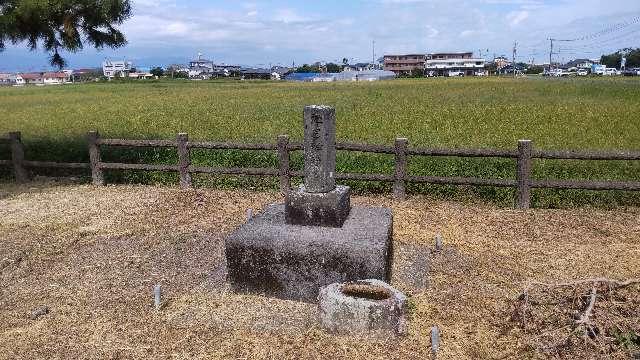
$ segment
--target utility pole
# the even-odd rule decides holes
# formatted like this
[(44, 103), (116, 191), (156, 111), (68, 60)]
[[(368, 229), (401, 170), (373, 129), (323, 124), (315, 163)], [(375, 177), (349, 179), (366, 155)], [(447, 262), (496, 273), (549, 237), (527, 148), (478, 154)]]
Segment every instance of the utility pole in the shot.
[(515, 79), (516, 76), (516, 63), (517, 45), (518, 45), (517, 40), (514, 44), (513, 50), (512, 61), (513, 75)]
[(549, 74), (551, 71), (552, 67), (552, 63), (553, 47), (555, 39), (551, 38), (549, 38), (550, 44), (549, 61)]
[(372, 43), (372, 65), (375, 65), (375, 40), (373, 40)]

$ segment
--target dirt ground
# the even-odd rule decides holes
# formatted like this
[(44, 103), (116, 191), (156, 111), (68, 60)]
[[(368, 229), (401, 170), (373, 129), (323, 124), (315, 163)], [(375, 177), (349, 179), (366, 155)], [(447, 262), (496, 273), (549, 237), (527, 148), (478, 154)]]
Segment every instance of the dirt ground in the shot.
[[(405, 202), (395, 202), (387, 197), (354, 197), (352, 203), (392, 207), (394, 212), (394, 240), (398, 250), (393, 284), (410, 295), (411, 315), (408, 336), (397, 339), (339, 337), (327, 334), (316, 326), (314, 305), (231, 293), (224, 284), (223, 237), (244, 221), (247, 208), (260, 209), (266, 204), (283, 200), (276, 194), (201, 189), (185, 191), (174, 188), (139, 186), (109, 186), (102, 188), (83, 185), (38, 182), (27, 186), (0, 185), (0, 358), (13, 359), (129, 358), (332, 359), (430, 359), (430, 327), (438, 325), (443, 337), (437, 359), (531, 358), (542, 357), (528, 344), (526, 334), (509, 324), (509, 310), (528, 281), (555, 282), (604, 276), (621, 281), (640, 275), (640, 208), (627, 208), (610, 211), (593, 209), (516, 211), (482, 204), (463, 204), (413, 197)], [(429, 255), (432, 262), (427, 290), (413, 287), (408, 274), (406, 263), (411, 246), (430, 248), (437, 232), (444, 236), (445, 251)], [(160, 312), (153, 311), (152, 287), (161, 282), (165, 302)], [(47, 306), (49, 313), (32, 319), (32, 311)]]

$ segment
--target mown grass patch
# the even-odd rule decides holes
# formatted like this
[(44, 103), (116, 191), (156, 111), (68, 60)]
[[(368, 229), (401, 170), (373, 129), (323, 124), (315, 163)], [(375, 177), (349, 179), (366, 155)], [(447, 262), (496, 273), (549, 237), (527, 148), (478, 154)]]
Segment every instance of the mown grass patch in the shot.
[[(27, 158), (36, 160), (84, 161), (88, 158), (84, 137), (87, 131), (97, 128), (104, 137), (119, 138), (174, 139), (177, 132), (188, 132), (191, 139), (249, 142), (275, 142), (278, 134), (287, 133), (295, 142), (302, 139), (302, 108), (309, 104), (325, 104), (337, 107), (337, 136), (340, 141), (390, 145), (397, 136), (409, 137), (410, 146), (467, 148), (478, 147), (515, 149), (518, 139), (530, 138), (538, 149), (637, 150), (640, 137), (640, 81), (632, 78), (544, 79), (469, 78), (453, 79), (413, 79), (368, 83), (354, 83), (208, 82), (167, 81), (86, 84), (57, 87), (0, 89), (0, 107), (5, 109), (0, 127), (0, 132), (21, 130), (27, 147)], [(640, 162), (574, 161), (535, 161), (534, 177), (539, 178), (640, 180)], [(410, 157), (410, 174), (421, 175), (515, 178), (514, 160)], [(587, 204), (614, 205), (640, 204), (640, 196), (635, 193), (535, 190), (534, 205), (546, 207)], [(275, 153), (236, 151), (204, 151), (194, 151), (194, 163), (199, 165), (268, 167), (277, 164)], [(451, 198), (479, 198), (507, 205), (512, 203), (513, 190), (505, 189), (412, 185), (409, 190)], [(338, 157), (338, 171), (393, 173), (393, 156), (341, 152)], [(105, 149), (105, 158), (139, 162), (167, 163), (176, 161), (175, 150), (155, 150)], [(203, 186), (246, 186), (275, 189), (275, 181), (229, 177), (197, 176)], [(174, 175), (110, 172), (109, 181), (174, 182)], [(390, 188), (388, 184), (355, 182), (349, 184), (362, 193), (386, 191)], [(297, 153), (292, 160), (295, 167), (302, 168), (301, 157)]]

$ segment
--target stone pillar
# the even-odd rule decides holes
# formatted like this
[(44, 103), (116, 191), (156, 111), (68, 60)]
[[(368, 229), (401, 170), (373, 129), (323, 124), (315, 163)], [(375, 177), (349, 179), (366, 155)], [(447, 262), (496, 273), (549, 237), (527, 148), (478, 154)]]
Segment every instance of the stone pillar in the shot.
[(309, 226), (342, 227), (350, 212), (350, 188), (345, 186), (336, 186), (335, 178), (336, 158), (336, 123), (335, 108), (315, 105), (304, 107), (304, 185), (293, 191), (289, 191), (286, 196), (285, 216), (287, 224)]
[(326, 193), (336, 189), (335, 181), (336, 151), (335, 147), (336, 127), (336, 122), (335, 109), (327, 106), (308, 106), (304, 108), (304, 171), (305, 175), (304, 179), (305, 191), (309, 193)]

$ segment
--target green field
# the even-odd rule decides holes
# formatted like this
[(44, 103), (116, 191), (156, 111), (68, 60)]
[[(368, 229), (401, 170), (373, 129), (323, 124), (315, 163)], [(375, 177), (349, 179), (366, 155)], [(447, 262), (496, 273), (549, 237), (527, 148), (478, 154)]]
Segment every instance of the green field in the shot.
[[(410, 146), (515, 148), (518, 139), (532, 139), (537, 149), (611, 149), (638, 150), (640, 146), (640, 80), (632, 78), (543, 79), (467, 78), (446, 79), (416, 79), (369, 83), (291, 83), (220, 81), (203, 82), (171, 81), (85, 84), (42, 88), (0, 88), (0, 132), (20, 130), (27, 145), (27, 158), (36, 160), (81, 161), (87, 158), (84, 136), (88, 130), (97, 129), (105, 137), (173, 139), (178, 132), (188, 132), (191, 139), (222, 140), (248, 142), (267, 141), (274, 142), (277, 135), (285, 133), (299, 140), (303, 131), (301, 117), (303, 105), (324, 104), (336, 107), (338, 140), (390, 145), (397, 136), (409, 137)], [(640, 180), (640, 162), (536, 161), (534, 176), (538, 178)], [(410, 158), (410, 172), (417, 175), (470, 176), (514, 178), (514, 160), (438, 158)], [(586, 204), (640, 204), (638, 193), (539, 190), (534, 192), (534, 205), (547, 207)], [(271, 153), (198, 151), (194, 154), (197, 164), (251, 166), (276, 165), (276, 158)], [(410, 191), (430, 194), (439, 197), (478, 198), (510, 204), (513, 190), (486, 188), (461, 188), (445, 186), (411, 186)], [(340, 154), (338, 161), (339, 171), (360, 172), (393, 172), (393, 159), (388, 156), (371, 156), (355, 153)], [(106, 157), (111, 160), (124, 158), (128, 161), (164, 162), (176, 160), (172, 150), (136, 151), (117, 149), (107, 152)], [(199, 177), (202, 185), (272, 187), (276, 182)], [(110, 173), (111, 181), (167, 182), (176, 178), (159, 174)], [(353, 183), (357, 191), (389, 191), (389, 184)], [(0, 158), (8, 158), (7, 149), (0, 148)], [(301, 167), (300, 156), (294, 158), (294, 165)]]

